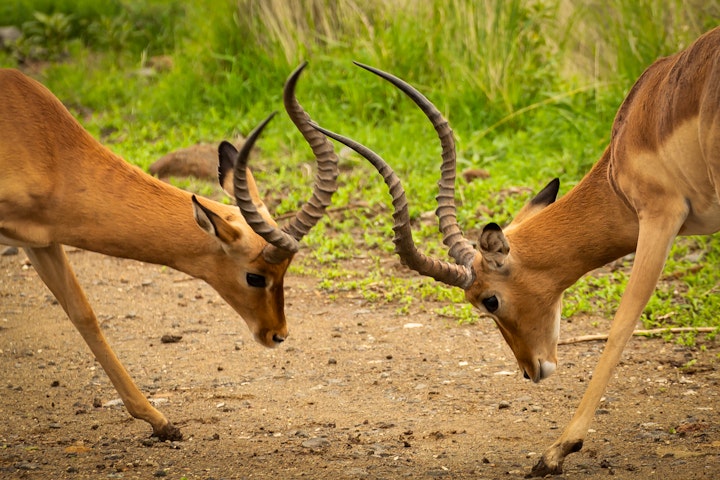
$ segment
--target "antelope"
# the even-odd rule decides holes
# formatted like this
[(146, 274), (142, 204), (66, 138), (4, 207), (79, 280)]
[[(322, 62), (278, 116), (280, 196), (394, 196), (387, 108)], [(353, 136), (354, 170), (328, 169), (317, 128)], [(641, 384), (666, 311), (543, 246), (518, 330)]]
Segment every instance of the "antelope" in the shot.
[(457, 222), (454, 195), (456, 168), (456, 149), (451, 128), (436, 107), (412, 86), (392, 75), (369, 66), (357, 64), (393, 84), (413, 100), (435, 127), (442, 147), (442, 162), (436, 213), (443, 239), (455, 263), (424, 256), (413, 242), (404, 188), (390, 166), (369, 148), (314, 124), (315, 128), (355, 150), (376, 168), (389, 188), (394, 208), (394, 243), (401, 262), (422, 275), (464, 290), (467, 301), (494, 319), (526, 378), (538, 383), (556, 371), (562, 293), (587, 272), (635, 251), (631, 275), (613, 320), (606, 345), (586, 391), (570, 423), (530, 472), (536, 476), (561, 473), (565, 456), (580, 450), (604, 391), (643, 310), (652, 295), (676, 235), (712, 234), (720, 229), (720, 28), (716, 28), (700, 37), (684, 51), (655, 62), (639, 78), (620, 107), (613, 124), (610, 142), (599, 160), (576, 187), (556, 201), (560, 181), (554, 179), (524, 206), (505, 229), (492, 222), (483, 227), (476, 247), (465, 238)]
[(92, 137), (45, 86), (13, 69), (0, 70), (0, 210), (0, 243), (22, 246), (41, 279), (52, 292), (108, 376), (132, 417), (146, 421), (159, 439), (180, 440), (183, 433), (149, 403), (128, 374), (103, 335), (94, 312), (68, 262), (63, 245), (154, 264), (165, 265), (207, 282), (245, 321), (258, 343), (274, 348), (289, 336), (284, 312), (283, 277), (303, 237), (321, 219), (337, 187), (337, 160), (331, 142), (308, 125), (310, 118), (295, 98), (295, 86), (305, 63), (290, 75), (284, 87), (284, 103), (287, 113), (312, 149), (318, 164), (312, 196), (284, 228), (279, 228), (260, 198), (252, 173), (247, 168), (249, 151), (272, 115), (256, 128), (239, 151), (226, 141), (219, 145), (219, 181), (236, 201), (237, 207), (198, 197), (158, 180), (120, 158)]

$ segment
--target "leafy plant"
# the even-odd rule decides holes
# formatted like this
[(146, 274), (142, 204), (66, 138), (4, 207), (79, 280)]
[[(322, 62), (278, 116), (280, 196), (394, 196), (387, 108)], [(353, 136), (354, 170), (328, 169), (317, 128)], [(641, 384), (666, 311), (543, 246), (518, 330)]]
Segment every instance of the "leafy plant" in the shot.
[(25, 22), (22, 26), (23, 35), (15, 45), (22, 58), (56, 60), (67, 53), (67, 42), (71, 39), (72, 25), (72, 16), (61, 13), (46, 14), (39, 12), (34, 12), (32, 20)]

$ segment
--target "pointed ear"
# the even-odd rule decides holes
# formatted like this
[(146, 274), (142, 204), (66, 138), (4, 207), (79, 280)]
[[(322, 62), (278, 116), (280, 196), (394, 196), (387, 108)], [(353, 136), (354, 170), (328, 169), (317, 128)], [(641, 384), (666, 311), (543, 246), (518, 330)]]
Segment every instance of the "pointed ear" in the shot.
[(531, 217), (555, 201), (558, 193), (560, 184), (558, 178), (555, 178), (545, 187), (531, 200), (522, 208), (514, 218), (511, 225), (515, 225)]
[(219, 184), (228, 195), (234, 198), (233, 177), (233, 172), (238, 153), (237, 149), (231, 144), (229, 142), (223, 141), (218, 148), (218, 176)]
[(221, 217), (200, 203), (195, 195), (192, 196), (193, 209), (193, 213), (196, 221), (199, 226), (210, 235), (217, 237), (222, 242), (228, 246), (238, 240), (241, 236), (241, 232), (236, 228), (231, 225)]
[[(236, 148), (228, 142), (222, 141), (218, 148), (218, 179), (221, 187), (227, 195), (235, 199), (234, 188), (234, 170), (238, 152)], [(251, 170), (247, 167), (246, 175), (248, 190), (252, 199), (254, 204), (259, 208), (264, 208), (264, 203), (261, 199), (253, 176)]]
[(490, 223), (484, 227), (480, 237), (479, 247), (482, 256), (483, 262), (489, 269), (494, 270), (498, 269), (503, 266), (509, 252), (509, 245), (505, 236), (502, 231), (501, 227), (494, 223)]

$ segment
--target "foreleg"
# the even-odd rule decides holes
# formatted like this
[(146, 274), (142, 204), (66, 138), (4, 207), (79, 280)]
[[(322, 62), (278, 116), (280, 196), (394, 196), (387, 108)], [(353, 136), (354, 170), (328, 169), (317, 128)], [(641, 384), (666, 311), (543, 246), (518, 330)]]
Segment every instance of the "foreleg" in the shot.
[(162, 413), (153, 407), (137, 387), (114, 353), (101, 331), (96, 317), (69, 264), (62, 245), (54, 244), (48, 247), (25, 249), (30, 260), (38, 274), (54, 295), (99, 362), (117, 391), (129, 412), (133, 417), (146, 421), (152, 426), (154, 435), (162, 439), (177, 440), (183, 438), (180, 430), (171, 424)]
[(659, 215), (645, 221), (641, 220), (636, 254), (629, 281), (611, 326), (607, 343), (596, 367), (587, 389), (571, 421), (556, 442), (546, 450), (538, 463), (532, 468), (531, 476), (542, 476), (561, 473), (564, 460), (566, 456), (581, 449), (589, 427), (615, 367), (619, 361), (625, 346), (630, 338), (642, 313), (654, 290), (661, 274), (671, 246), (685, 218), (684, 214), (678, 215), (676, 221), (664, 219)]

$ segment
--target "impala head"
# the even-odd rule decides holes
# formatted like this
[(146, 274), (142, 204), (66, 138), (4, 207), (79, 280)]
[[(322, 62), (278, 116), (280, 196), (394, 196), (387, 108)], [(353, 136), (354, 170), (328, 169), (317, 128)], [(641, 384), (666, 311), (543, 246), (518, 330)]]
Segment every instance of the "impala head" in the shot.
[(313, 124), (316, 129), (348, 146), (370, 161), (383, 177), (392, 195), (394, 208), (394, 242), (401, 261), (413, 270), (447, 284), (464, 289), (468, 301), (495, 321), (514, 354), (525, 377), (537, 382), (553, 373), (557, 363), (557, 347), (562, 291), (557, 289), (546, 290), (544, 285), (552, 285), (553, 281), (546, 281), (549, 273), (541, 268), (533, 268), (523, 264), (521, 247), (517, 252), (513, 247), (512, 233), (526, 221), (555, 200), (560, 183), (555, 179), (524, 207), (505, 230), (493, 223), (486, 225), (477, 242), (477, 249), (463, 235), (457, 223), (454, 195), (456, 168), (455, 146), (452, 131), (443, 116), (431, 102), (409, 84), (394, 76), (368, 66), (357, 64), (395, 85), (413, 100), (430, 120), (436, 130), (442, 146), (442, 162), (439, 186), (437, 215), (444, 242), (454, 263), (431, 258), (419, 252), (413, 242), (405, 193), (398, 177), (384, 160), (370, 149), (352, 140)]
[(520, 224), (527, 210), (538, 210), (547, 205), (544, 199), (555, 198), (559, 182), (553, 181), (525, 207), (505, 232), (494, 223), (488, 224), (483, 230), (478, 241), (479, 249), (474, 258), (472, 268), (474, 279), (471, 285), (465, 289), (465, 296), (470, 303), (493, 319), (513, 352), (525, 377), (536, 382), (551, 375), (555, 370), (557, 362), (556, 348), (558, 339), (561, 307), (561, 290), (548, 290), (547, 285), (553, 285), (553, 280), (546, 277), (547, 273), (524, 265), (521, 252), (514, 252), (512, 246), (513, 232)]
[(263, 345), (273, 347), (284, 341), (288, 334), (284, 310), (283, 280), (286, 271), (299, 246), (299, 242), (322, 217), (337, 187), (336, 180), (338, 173), (337, 160), (330, 142), (320, 133), (310, 126), (310, 118), (295, 98), (295, 84), (306, 64), (302, 64), (289, 76), (284, 89), (284, 103), (287, 113), (311, 147), (318, 163), (313, 195), (283, 229), (278, 227), (260, 198), (254, 179), (247, 166), (250, 152), (261, 132), (274, 115), (273, 113), (252, 131), (239, 151), (227, 141), (219, 145), (219, 160), (218, 177), (220, 184), (236, 201), (237, 207), (218, 209), (205, 206), (193, 195), (194, 215), (198, 225), (218, 241), (218, 248), (225, 252), (222, 261), (233, 268), (222, 269), (226, 274), (207, 280), (218, 292), (245, 320), (257, 341)]

